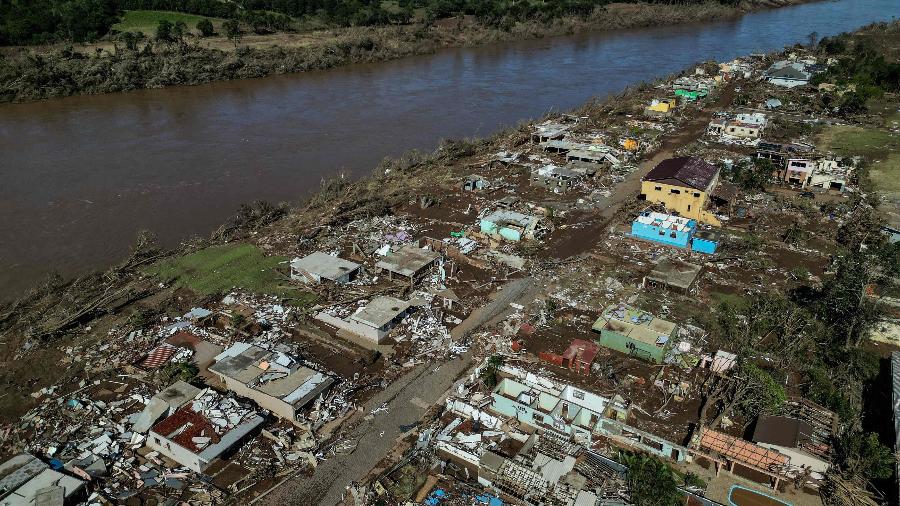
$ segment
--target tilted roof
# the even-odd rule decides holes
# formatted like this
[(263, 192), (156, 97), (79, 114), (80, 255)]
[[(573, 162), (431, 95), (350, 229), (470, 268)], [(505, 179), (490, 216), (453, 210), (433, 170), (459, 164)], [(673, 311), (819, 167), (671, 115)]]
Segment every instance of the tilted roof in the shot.
[(806, 422), (796, 418), (781, 416), (761, 416), (757, 422), (755, 430), (752, 438), (754, 442), (768, 444), (790, 448), (795, 448), (812, 439), (813, 428)]
[(715, 178), (719, 169), (713, 165), (697, 157), (678, 157), (662, 161), (644, 177), (644, 181), (658, 181), (677, 186), (681, 186), (706, 191)]

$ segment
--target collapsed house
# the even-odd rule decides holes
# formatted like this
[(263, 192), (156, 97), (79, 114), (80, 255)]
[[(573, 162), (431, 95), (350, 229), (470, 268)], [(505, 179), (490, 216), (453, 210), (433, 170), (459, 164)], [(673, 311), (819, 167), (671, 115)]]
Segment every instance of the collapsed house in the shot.
[(607, 307), (593, 325), (592, 330), (600, 335), (597, 341), (601, 346), (653, 363), (662, 363), (671, 342), (677, 335), (677, 324), (656, 317), (646, 312), (624, 304), (612, 304)]
[(297, 412), (329, 388), (335, 382), (332, 377), (302, 365), (293, 357), (281, 352), (267, 350), (261, 347), (242, 342), (237, 342), (217, 356), (208, 370), (219, 378), (229, 390), (242, 397), (252, 400), (259, 406), (270, 411), (277, 416), (293, 423), (299, 423)]
[(688, 293), (694, 285), (702, 270), (701, 266), (680, 260), (675, 258), (663, 257), (653, 267), (650, 273), (643, 277), (642, 287), (646, 288), (665, 287), (683, 293)]
[(678, 157), (662, 161), (642, 179), (641, 198), (651, 202), (661, 203), (668, 209), (677, 213), (681, 216), (716, 226), (721, 226), (719, 219), (705, 209), (718, 182), (720, 169), (696, 157)]
[(559, 140), (563, 138), (569, 130), (569, 126), (560, 123), (549, 121), (535, 126), (532, 135), (532, 142), (537, 143), (542, 143), (554, 140)]
[(387, 273), (389, 280), (397, 276), (408, 279), (410, 286), (426, 274), (429, 269), (439, 261), (441, 254), (412, 244), (402, 245), (397, 251), (391, 251), (375, 264), (376, 269)]
[(542, 221), (538, 216), (527, 215), (513, 211), (500, 209), (486, 216), (480, 220), (480, 231), (498, 240), (503, 239), (514, 242), (518, 242), (524, 239), (538, 239), (543, 230), (542, 225)]
[(323, 252), (315, 252), (305, 257), (293, 259), (290, 264), (291, 270), (291, 279), (313, 284), (317, 284), (325, 280), (338, 284), (346, 284), (355, 279), (360, 269), (360, 265)]
[(336, 328), (364, 338), (374, 344), (380, 344), (395, 326), (402, 321), (410, 308), (410, 303), (393, 297), (385, 296), (378, 296), (345, 318), (334, 315), (326, 311), (319, 312), (315, 318)]
[(19, 454), (0, 464), (0, 505), (7, 506), (30, 505), (43, 506), (73, 504), (85, 498), (85, 481), (50, 468), (48, 464), (29, 454)]
[(200, 393), (200, 389), (183, 381), (178, 381), (154, 395), (145, 406), (143, 410), (134, 417), (132, 430), (139, 433), (146, 433), (162, 416), (170, 416), (177, 410), (192, 400)]
[(532, 171), (531, 186), (541, 187), (556, 193), (564, 193), (571, 189), (580, 179), (580, 174), (566, 167), (560, 167), (553, 165), (548, 165)]
[(234, 399), (221, 396), (210, 389), (204, 389), (191, 401), (151, 428), (147, 442), (147, 447), (156, 451), (183, 466), (195, 472), (201, 473), (216, 459), (234, 447), (251, 434), (264, 423), (264, 418), (251, 409), (242, 405)]

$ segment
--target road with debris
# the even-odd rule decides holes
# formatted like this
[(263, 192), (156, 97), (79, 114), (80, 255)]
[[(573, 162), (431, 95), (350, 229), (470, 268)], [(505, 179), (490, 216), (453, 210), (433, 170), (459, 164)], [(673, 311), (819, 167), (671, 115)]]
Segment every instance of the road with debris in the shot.
[[(321, 462), (311, 477), (294, 478), (289, 477), (254, 499), (250, 504), (315, 504), (332, 505), (340, 502), (347, 486), (352, 482), (361, 480), (374, 466), (388, 454), (402, 435), (400, 427), (418, 422), (432, 405), (438, 402), (459, 377), (472, 365), (471, 351), (441, 364), (427, 363), (416, 367), (372, 398), (365, 406), (364, 414), (338, 446), (354, 449)], [(532, 277), (509, 281), (496, 295), (493, 301), (475, 312), (453, 331), (454, 339), (465, 336), (509, 310), (511, 303), (525, 299), (535, 285)]]
[[(420, 420), (431, 405), (437, 402), (456, 380), (471, 364), (471, 354), (467, 353), (439, 365), (428, 363), (418, 366), (371, 399), (365, 406), (365, 414), (369, 415), (375, 410), (375, 415), (365, 417), (344, 437), (349, 447), (356, 446), (354, 451), (332, 457), (320, 463), (311, 477), (290, 478), (253, 500), (250, 504), (264, 504), (333, 505), (340, 502), (348, 484), (361, 479), (391, 450), (401, 435), (401, 426), (412, 424)], [(377, 409), (384, 405), (387, 409)]]

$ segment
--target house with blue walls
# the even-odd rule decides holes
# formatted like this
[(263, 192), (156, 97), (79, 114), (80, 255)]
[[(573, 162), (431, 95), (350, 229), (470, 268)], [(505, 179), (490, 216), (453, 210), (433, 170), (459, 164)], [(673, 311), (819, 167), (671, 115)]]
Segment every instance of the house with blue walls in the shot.
[(712, 230), (699, 230), (694, 233), (691, 243), (691, 249), (700, 253), (713, 254), (715, 253), (720, 239), (720, 233)]
[(688, 248), (692, 236), (697, 227), (697, 222), (691, 219), (655, 212), (646, 211), (639, 214), (632, 224), (632, 235), (637, 238), (648, 240), (683, 248)]
[(715, 253), (720, 236), (718, 232), (698, 229), (698, 224), (696, 220), (657, 212), (646, 211), (640, 213), (632, 223), (631, 236), (640, 239), (709, 254)]
[(527, 239), (536, 239), (542, 231), (541, 228), (542, 223), (539, 217), (527, 215), (510, 210), (500, 209), (485, 217), (480, 220), (480, 231), (483, 233), (495, 238), (514, 242), (518, 242)]

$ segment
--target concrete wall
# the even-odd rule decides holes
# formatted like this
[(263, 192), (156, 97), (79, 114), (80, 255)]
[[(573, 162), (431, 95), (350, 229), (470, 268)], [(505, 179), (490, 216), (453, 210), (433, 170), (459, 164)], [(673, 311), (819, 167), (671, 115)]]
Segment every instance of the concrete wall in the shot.
[(355, 322), (344, 320), (323, 312), (316, 315), (315, 319), (351, 333), (355, 334), (370, 340), (378, 345), (388, 335), (389, 329), (385, 330), (375, 328)]
[(703, 253), (710, 254), (714, 254), (718, 243), (708, 240), (694, 237), (692, 241), (691, 246), (692, 250), (697, 251)]
[(162, 436), (151, 431), (147, 440), (147, 446), (174, 461), (196, 472), (201, 473), (205, 470), (209, 463), (200, 458), (199, 454), (193, 452)]
[[(706, 192), (689, 188), (673, 186), (658, 182), (643, 181), (641, 191), (649, 202), (663, 203), (670, 212), (677, 212), (680, 216), (697, 220), (702, 223), (708, 223), (714, 225), (721, 225), (717, 220), (711, 220), (708, 213), (703, 211), (707, 204), (708, 196)], [(715, 188), (715, 180), (711, 186)], [(672, 193), (673, 189), (679, 193)]]
[(664, 356), (664, 349), (657, 346), (632, 339), (626, 336), (610, 330), (602, 329), (597, 343), (603, 346), (640, 359), (650, 361), (654, 363), (660, 363)]
[(272, 412), (279, 417), (294, 422), (296, 415), (294, 407), (280, 399), (251, 388), (245, 384), (226, 376), (220, 376), (227, 388), (229, 390), (242, 397), (253, 400), (257, 405)]
[(692, 230), (680, 231), (669, 230), (636, 221), (632, 222), (632, 235), (639, 238), (665, 244), (683, 248), (687, 248), (691, 237)]

